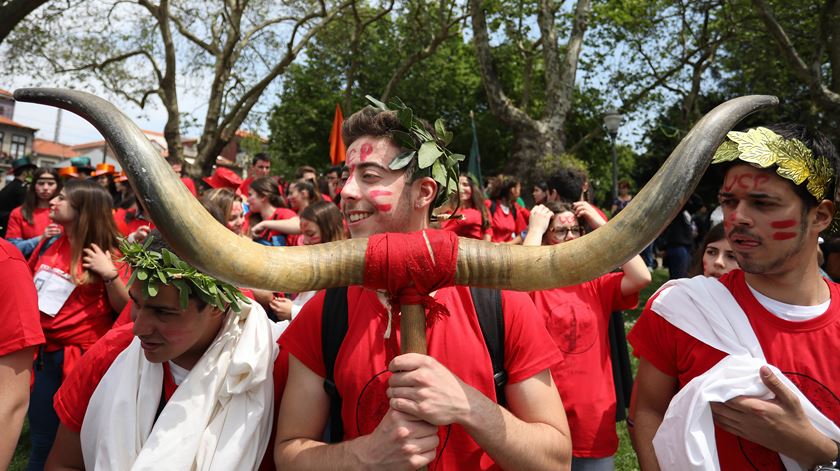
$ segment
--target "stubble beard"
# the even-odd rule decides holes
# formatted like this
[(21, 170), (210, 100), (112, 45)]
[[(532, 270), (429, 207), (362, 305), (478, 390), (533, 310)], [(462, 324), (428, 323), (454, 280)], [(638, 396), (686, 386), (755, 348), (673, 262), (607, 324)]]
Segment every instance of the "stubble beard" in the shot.
[(805, 243), (805, 236), (808, 232), (808, 225), (806, 221), (806, 214), (802, 214), (800, 225), (800, 231), (796, 239), (795, 245), (782, 254), (767, 262), (753, 261), (745, 258), (736, 251), (736, 258), (741, 269), (747, 273), (759, 275), (768, 275), (776, 273), (782, 268), (801, 251), (803, 250)]

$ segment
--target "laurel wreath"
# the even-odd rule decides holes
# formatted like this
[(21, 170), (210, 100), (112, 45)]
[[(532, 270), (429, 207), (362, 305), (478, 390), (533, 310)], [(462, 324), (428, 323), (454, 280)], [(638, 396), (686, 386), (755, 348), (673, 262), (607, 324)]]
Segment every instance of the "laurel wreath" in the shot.
[(394, 111), (401, 125), (405, 130), (392, 130), (392, 137), (405, 151), (396, 156), (388, 167), (393, 170), (400, 170), (407, 166), (416, 158), (421, 176), (429, 176), (437, 182), (440, 188), (435, 203), (435, 207), (441, 206), (446, 202), (450, 195), (458, 192), (458, 163), (466, 159), (463, 154), (454, 153), (447, 148), (453, 137), (453, 133), (446, 129), (444, 121), (440, 118), (434, 122), (434, 133), (429, 132), (422, 123), (415, 115), (412, 109), (403, 103), (399, 98), (395, 97), (389, 103), (390, 107), (369, 95), (365, 98), (377, 109), (384, 111)]
[(238, 301), (251, 302), (235, 287), (198, 271), (193, 267), (182, 260), (175, 254), (164, 248), (160, 253), (149, 249), (153, 237), (149, 236), (142, 245), (122, 240), (120, 248), (123, 255), (121, 259), (132, 267), (132, 274), (127, 284), (128, 288), (137, 280), (144, 282), (143, 294), (145, 298), (157, 296), (161, 285), (175, 286), (179, 292), (180, 309), (187, 309), (190, 295), (198, 296), (202, 301), (224, 311), (229, 305), (235, 312), (240, 312), (241, 308)]

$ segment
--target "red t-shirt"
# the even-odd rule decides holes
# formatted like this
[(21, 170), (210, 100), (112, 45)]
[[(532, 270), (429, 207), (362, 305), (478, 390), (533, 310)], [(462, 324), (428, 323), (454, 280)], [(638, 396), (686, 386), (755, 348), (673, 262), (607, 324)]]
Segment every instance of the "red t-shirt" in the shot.
[(179, 179), (182, 181), (182, 182), (187, 188), (193, 196), (197, 196), (197, 191), (193, 179), (188, 177), (183, 177)]
[(144, 214), (142, 218), (135, 217), (136, 213), (136, 210), (130, 210), (119, 208), (114, 211), (114, 219), (117, 229), (123, 236), (127, 237), (141, 226), (148, 226), (153, 229), (155, 226)]
[(7, 226), (6, 239), (30, 239), (36, 237), (41, 236), (46, 228), (51, 222), (49, 215), (49, 208), (35, 208), (33, 211), (33, 223), (31, 224), (24, 219), (22, 212), (22, 207), (16, 207), (10, 214)]
[(578, 285), (530, 293), (538, 310), (544, 317), (546, 327), (558, 347), (563, 352), (566, 361), (552, 368), (553, 378), (563, 401), (572, 436), (573, 455), (577, 457), (600, 458), (611, 456), (616, 452), (618, 445), (615, 424), (616, 399), (612, 371), (608, 331), (612, 312), (634, 308), (638, 303), (638, 293), (630, 296), (623, 296), (620, 289), (624, 273), (611, 273)]
[[(288, 246), (296, 245), (296, 235), (287, 235), (281, 232), (267, 229), (258, 234), (259, 238), (268, 241), (273, 241), (279, 238), (285, 238), (287, 247)], [(287, 208), (276, 208), (271, 217), (268, 219), (273, 221), (282, 220), (298, 217), (296, 213), (292, 210)], [(249, 228), (250, 224), (247, 224), (242, 231), (249, 234), (250, 230)], [(250, 221), (246, 218), (246, 223)]]
[[(840, 377), (837, 373), (837, 351), (840, 346), (840, 285), (827, 281), (831, 296), (830, 306), (824, 314), (808, 321), (794, 322), (781, 319), (768, 311), (757, 301), (746, 283), (743, 271), (734, 270), (719, 279), (728, 288), (747, 316), (768, 362), (778, 367), (823, 414), (835, 423), (840, 423)], [(628, 337), (636, 355), (644, 358), (664, 374), (677, 378), (680, 387), (707, 371), (724, 357), (724, 353), (710, 347), (676, 328), (650, 309), (652, 298)], [(776, 470), (784, 469), (777, 453), (723, 431), (716, 427), (715, 436), (722, 471), (751, 469)]]
[(32, 275), (26, 262), (19, 251), (10, 242), (0, 238), (0, 301), (0, 357), (26, 348), (39, 345), (45, 342), (40, 323), (37, 294), (32, 279)]
[[(100, 381), (121, 352), (127, 348), (134, 338), (132, 322), (113, 329), (90, 349), (83, 357), (83, 361), (66, 379), (54, 397), (54, 408), (62, 424), (75, 433), (80, 432), (89, 402)], [(271, 438), (259, 470), (274, 470), (273, 451), (276, 424), (276, 414), (285, 385), (288, 372), (288, 354), (281, 350), (274, 364), (275, 410)], [(168, 401), (177, 388), (169, 368), (168, 362), (164, 362), (164, 395)]]
[[(54, 317), (41, 313), (40, 320), (46, 339), (46, 351), (56, 351), (69, 346), (79, 347), (83, 350), (89, 347), (110, 329), (115, 319), (108, 298), (104, 282), (92, 275), (93, 280), (83, 285), (77, 285), (64, 304)], [(39, 256), (41, 244), (35, 249), (29, 261), (29, 265), (33, 274), (42, 268), (52, 267), (68, 274), (70, 273), (71, 244), (66, 234), (62, 234), (56, 241)], [(127, 274), (125, 268), (120, 273), (125, 281)], [(76, 266), (81, 275), (81, 262)]]
[[(386, 390), (390, 376), (384, 336), (387, 324), (387, 312), (373, 291), (354, 286), (348, 289), (348, 331), (336, 358), (335, 381), (342, 399), (344, 439), (348, 440), (372, 433), (389, 408)], [(428, 352), (457, 376), (495, 401), (493, 369), (468, 288), (459, 286), (439, 290), (434, 298), (448, 308), (449, 315), (438, 318), (427, 331)], [(502, 297), (505, 327), (505, 364), (510, 384), (521, 382), (560, 361), (562, 357), (538, 319), (532, 303), (526, 294), (504, 291)], [(318, 376), (325, 376), (321, 335), (324, 294), (323, 290), (306, 304), (281, 338), (281, 345)], [(447, 433), (447, 427), (439, 427), (441, 447), (430, 469), (497, 469), (491, 458), (487, 456), (461, 426), (453, 424)], [(399, 324), (394, 322), (391, 334), (399, 338)]]
[[(491, 220), (491, 242), (506, 242), (511, 240), (522, 232), (527, 228), (527, 224), (521, 214), (514, 216), (514, 212), (520, 213), (517, 206), (510, 206), (506, 213), (500, 202), (497, 201), (495, 211), (490, 214)], [(485, 203), (488, 209), (492, 208), (492, 201), (487, 199)]]
[(482, 216), (479, 210), (471, 208), (462, 208), (457, 210), (457, 214), (463, 215), (463, 219), (447, 219), (441, 223), (441, 229), (455, 232), (458, 236), (482, 240), (485, 232), (482, 228)]

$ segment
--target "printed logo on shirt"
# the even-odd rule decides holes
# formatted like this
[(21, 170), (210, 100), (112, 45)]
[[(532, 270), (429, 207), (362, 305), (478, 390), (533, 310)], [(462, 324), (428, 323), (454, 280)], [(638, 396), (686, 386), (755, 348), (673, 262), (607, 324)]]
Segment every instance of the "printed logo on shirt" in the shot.
[[(826, 386), (817, 380), (805, 374), (790, 372), (784, 372), (785, 376), (809, 399), (820, 412), (835, 423), (840, 423), (840, 398)], [(783, 470), (784, 466), (778, 454), (761, 446), (738, 437), (738, 443), (741, 451), (753, 470), (770, 470), (774, 469)]]
[(588, 309), (580, 309), (573, 304), (559, 303), (551, 307), (547, 324), (547, 328), (559, 349), (564, 353), (571, 354), (581, 354), (592, 348), (598, 338), (598, 325), (594, 313)]

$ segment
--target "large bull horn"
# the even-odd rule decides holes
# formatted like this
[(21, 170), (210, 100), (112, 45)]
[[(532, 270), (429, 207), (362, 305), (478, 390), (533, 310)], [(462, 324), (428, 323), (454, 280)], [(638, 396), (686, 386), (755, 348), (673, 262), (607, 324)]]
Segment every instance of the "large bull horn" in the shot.
[(460, 239), (456, 282), (460, 284), (504, 287), (508, 289), (530, 291), (572, 285), (593, 279), (621, 265), (640, 252), (659, 235), (689, 198), (708, 166), (715, 151), (726, 135), (739, 121), (758, 110), (777, 105), (779, 100), (775, 96), (754, 95), (732, 99), (716, 107), (702, 118), (682, 140), (656, 174), (619, 214), (599, 229), (579, 239), (554, 246), (528, 247), (507, 245), (495, 247), (470, 239)]
[[(305, 247), (265, 247), (236, 236), (212, 218), (189, 193), (139, 129), (110, 103), (88, 93), (61, 89), (33, 89), (18, 89), (14, 95), (17, 100), (54, 106), (72, 111), (92, 123), (103, 135), (115, 152), (143, 204), (163, 235), (180, 256), (204, 272), (236, 285), (280, 291), (298, 292), (328, 287), (361, 284), (367, 239), (357, 239)], [(636, 254), (655, 238), (686, 201), (708, 165), (714, 151), (731, 128), (744, 117), (760, 109), (776, 105), (779, 100), (770, 96), (750, 96), (735, 99), (718, 106), (703, 118), (682, 141), (659, 171), (622, 213), (600, 229), (576, 241), (549, 247), (513, 247), (466, 239), (460, 239), (456, 283), (521, 290), (544, 289), (579, 283), (596, 277), (618, 266)]]

